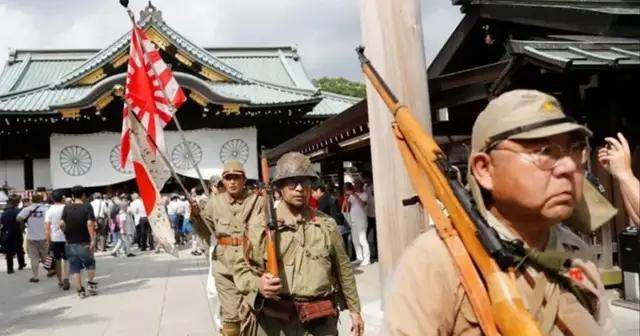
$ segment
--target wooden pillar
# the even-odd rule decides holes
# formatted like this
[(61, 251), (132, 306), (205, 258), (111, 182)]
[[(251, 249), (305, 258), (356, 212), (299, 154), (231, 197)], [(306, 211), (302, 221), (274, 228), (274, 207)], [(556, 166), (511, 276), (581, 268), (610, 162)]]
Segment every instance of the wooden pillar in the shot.
[[(426, 130), (431, 131), (425, 58), (421, 22), (420, 2), (416, 0), (397, 1), (393, 0), (378, 0), (374, 1), (363, 1), (361, 10), (363, 43), (365, 47), (365, 53), (399, 100), (410, 107), (418, 120), (422, 121)], [(415, 194), (395, 142), (391, 127), (392, 123), (391, 114), (371, 85), (367, 81), (367, 97), (369, 124), (371, 139), (372, 169), (376, 199), (376, 210), (380, 271), (380, 281), (384, 307), (384, 298), (390, 286), (393, 272), (403, 251), (420, 233), (420, 223), (424, 220), (417, 206), (403, 207), (401, 201)]]

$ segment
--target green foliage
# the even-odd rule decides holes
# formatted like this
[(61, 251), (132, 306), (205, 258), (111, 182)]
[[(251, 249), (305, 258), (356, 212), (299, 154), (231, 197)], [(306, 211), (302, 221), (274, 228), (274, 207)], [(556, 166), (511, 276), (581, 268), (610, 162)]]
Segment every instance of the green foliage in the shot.
[(365, 86), (363, 83), (350, 81), (342, 77), (334, 78), (327, 77), (323, 77), (318, 79), (314, 79), (312, 83), (324, 91), (331, 92), (344, 95), (361, 98), (365, 98), (366, 94), (365, 90)]

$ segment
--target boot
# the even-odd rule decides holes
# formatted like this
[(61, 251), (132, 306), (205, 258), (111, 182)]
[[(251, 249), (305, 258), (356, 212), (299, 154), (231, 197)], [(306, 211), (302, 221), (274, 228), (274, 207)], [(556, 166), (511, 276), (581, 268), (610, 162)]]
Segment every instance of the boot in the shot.
[(220, 334), (224, 336), (239, 336), (240, 334), (240, 323), (238, 322), (223, 322), (222, 325), (222, 329)]

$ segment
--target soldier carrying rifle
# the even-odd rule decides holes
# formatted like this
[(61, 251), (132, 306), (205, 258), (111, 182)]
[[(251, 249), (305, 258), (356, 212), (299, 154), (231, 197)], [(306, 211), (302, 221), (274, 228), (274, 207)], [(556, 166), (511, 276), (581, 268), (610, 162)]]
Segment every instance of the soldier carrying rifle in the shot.
[[(241, 314), (243, 321), (242, 335), (337, 335), (338, 311), (344, 309), (349, 309), (352, 325), (352, 335), (363, 335), (364, 323), (360, 314), (360, 305), (354, 276), (335, 221), (329, 216), (308, 206), (312, 183), (317, 177), (308, 158), (300, 153), (287, 153), (278, 160), (273, 184), (281, 193), (283, 201), (275, 208), (275, 225), (265, 225), (265, 220), (250, 222), (245, 243), (245, 257), (237, 261), (234, 275), (235, 283), (243, 294), (245, 300)], [(274, 254), (277, 260), (264, 260), (271, 258)], [(275, 253), (268, 252), (275, 247)], [(275, 270), (268, 265), (275, 264)], [(267, 208), (264, 213), (272, 211)]]

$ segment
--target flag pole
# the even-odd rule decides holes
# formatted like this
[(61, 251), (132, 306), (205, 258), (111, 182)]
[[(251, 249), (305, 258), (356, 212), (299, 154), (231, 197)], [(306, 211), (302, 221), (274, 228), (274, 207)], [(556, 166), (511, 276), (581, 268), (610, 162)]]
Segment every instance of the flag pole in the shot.
[[(190, 194), (188, 190), (183, 183), (179, 176), (173, 168), (168, 159), (161, 150), (158, 146), (154, 139), (149, 135), (147, 131), (142, 125), (142, 123), (138, 116), (134, 113), (130, 106), (124, 97), (124, 93), (125, 89), (122, 85), (114, 85), (113, 89), (115, 95), (121, 98), (128, 111), (128, 114), (132, 115), (140, 125), (146, 136), (156, 150), (160, 157), (164, 163), (168, 168), (170, 172), (181, 188), (187, 199), (191, 199)], [(212, 235), (214, 232), (210, 225), (205, 222), (205, 225)]]
[[(179, 185), (185, 194), (186, 197), (189, 198), (190, 193), (183, 183), (181, 179), (177, 174), (170, 163), (168, 159), (161, 150), (156, 143), (154, 139), (150, 136), (145, 128), (141, 127), (144, 131), (147, 138), (152, 144), (156, 150), (163, 162), (168, 168), (172, 175)], [(137, 121), (142, 127), (142, 123), (138, 116), (135, 114), (126, 100), (123, 96), (124, 92), (124, 87), (121, 85), (114, 85), (113, 89), (115, 95), (121, 98), (126, 107), (128, 111)]]
[[(191, 149), (188, 144), (184, 132), (178, 119), (176, 114), (177, 110), (168, 96), (164, 90), (160, 90), (165, 98), (169, 107), (171, 114), (182, 140), (182, 142), (187, 151), (187, 155), (188, 155), (192, 165), (197, 173), (199, 180), (202, 186), (207, 197), (210, 197), (210, 193), (206, 184), (205, 183), (198, 165), (195, 160), (194, 156)], [(125, 8), (134, 27), (136, 26), (135, 18), (133, 13), (128, 6), (128, 0), (120, 0), (120, 4)], [(151, 66), (151, 70), (152, 70), (156, 78), (158, 78), (158, 74), (153, 66)]]

